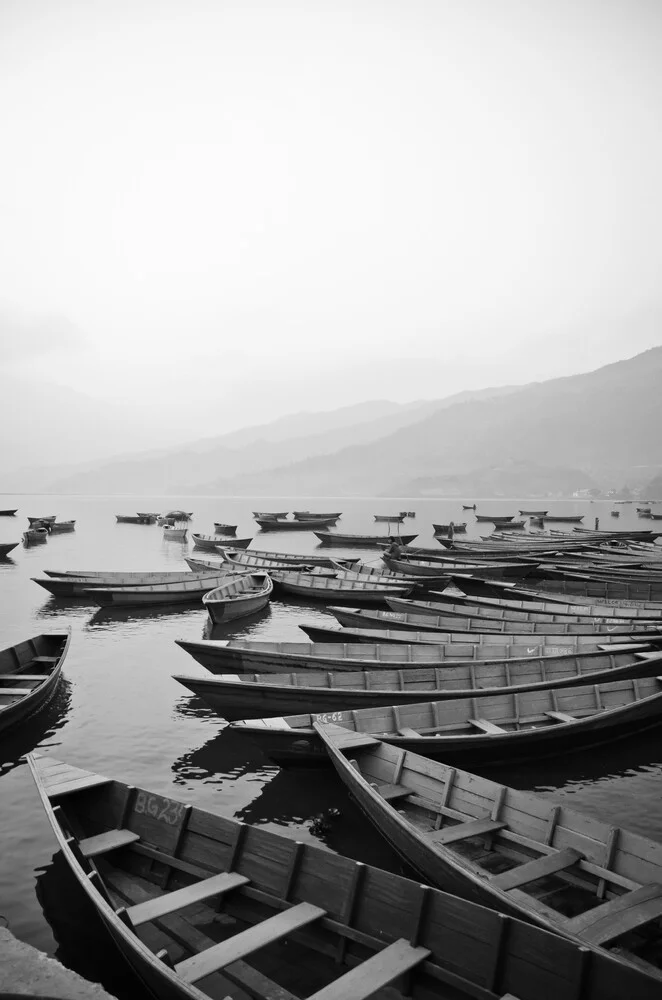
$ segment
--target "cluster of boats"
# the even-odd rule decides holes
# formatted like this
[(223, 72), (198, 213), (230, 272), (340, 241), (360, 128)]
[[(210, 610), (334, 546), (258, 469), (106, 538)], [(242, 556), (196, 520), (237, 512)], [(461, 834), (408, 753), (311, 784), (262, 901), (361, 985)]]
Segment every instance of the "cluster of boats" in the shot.
[[(126, 959), (154, 997), (249, 996), (266, 1000), (432, 997), (536, 1000), (566, 995), (598, 1000), (658, 999), (662, 985), (662, 844), (470, 772), (469, 766), (558, 754), (607, 742), (662, 723), (662, 550), (653, 531), (600, 532), (580, 529), (516, 536), (497, 530), (487, 541), (448, 539), (436, 550), (415, 547), (401, 537), (375, 565), (330, 556), (277, 553), (215, 543), (221, 562), (188, 558), (188, 571), (156, 574), (50, 571), (36, 581), (57, 597), (80, 599), (111, 607), (202, 601), (214, 623), (256, 613), (273, 597), (302, 596), (326, 604), (328, 623), (300, 623), (307, 641), (180, 640), (178, 645), (208, 671), (208, 678), (177, 674), (175, 679), (227, 722), (229, 730), (281, 765), (332, 766), (366, 817), (417, 874), (418, 883), (214, 814), (194, 806), (35, 754), (29, 760), (46, 811), (68, 864)], [(37, 637), (0, 655), (0, 718), (12, 721), (43, 704), (56, 685), (69, 642), (61, 635)], [(313, 986), (300, 986), (304, 970)]]

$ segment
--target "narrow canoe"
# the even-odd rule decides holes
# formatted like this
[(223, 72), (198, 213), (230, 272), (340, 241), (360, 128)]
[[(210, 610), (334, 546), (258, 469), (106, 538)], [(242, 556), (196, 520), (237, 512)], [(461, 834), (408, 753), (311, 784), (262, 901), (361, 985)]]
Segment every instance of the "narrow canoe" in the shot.
[(134, 515), (115, 515), (116, 517), (117, 523), (143, 524), (148, 524), (150, 525), (156, 523), (156, 516), (149, 514), (138, 514)]
[(34, 517), (28, 517), (27, 519), (30, 526), (34, 524), (45, 524), (52, 523), (56, 521), (57, 515), (48, 515), (50, 516)]
[(544, 799), (426, 759), (376, 740), (373, 744), (352, 746), (352, 737), (340, 727), (316, 725), (338, 775), (373, 825), (426, 881), (508, 914), (515, 914), (603, 954), (609, 954), (649, 977), (648, 982), (660, 989), (661, 966), (662, 862), (659, 843)]
[(519, 512), (520, 515), (533, 516), (546, 516), (549, 512), (546, 510), (528, 510), (520, 509)]
[(381, 636), (373, 637), (372, 642), (353, 641), (350, 635), (340, 642), (294, 642), (236, 639), (232, 640), (176, 640), (177, 644), (209, 671), (214, 674), (306, 671), (323, 669), (345, 671), (372, 668), (400, 671), (423, 666), (442, 666), (469, 661), (497, 661), (546, 656), (565, 656), (597, 652), (658, 652), (646, 643), (603, 644), (575, 642), (585, 637), (569, 637), (569, 641), (557, 643), (529, 643), (524, 638), (497, 636), (447, 636), (445, 642), (400, 644), (380, 640)]
[[(606, 602), (613, 605), (662, 608), (662, 582), (650, 583), (641, 582), (629, 583), (613, 580), (594, 580), (577, 574), (576, 578), (538, 579), (533, 580), (536, 593), (545, 595), (542, 599), (550, 600), (555, 599), (552, 595), (562, 595), (561, 601), (569, 600), (573, 597), (579, 598), (582, 603), (600, 604)], [(497, 588), (503, 585), (500, 581), (490, 581), (464, 576), (455, 581), (458, 586), (467, 593), (485, 596), (499, 594)]]
[(451, 995), (457, 1000), (498, 1000), (506, 991), (522, 1000), (582, 996), (583, 1000), (658, 1000), (660, 983), (622, 960), (591, 947), (582, 952), (576, 942), (480, 905), (258, 827), (252, 827), (144, 789), (132, 787), (48, 757), (32, 755), (27, 758), (47, 816), (67, 864), (124, 959), (150, 995), (161, 1000), (198, 1000), (237, 994), (286, 1000), (305, 995), (310, 1000), (366, 1000), (386, 988), (391, 1000), (422, 1000)]
[[(220, 572), (226, 571), (234, 573), (261, 570), (281, 569), (288, 570), (298, 569), (302, 570), (312, 568), (303, 564), (294, 566), (287, 563), (276, 563), (269, 560), (264, 560), (258, 557), (239, 562), (233, 558), (227, 559), (227, 551), (219, 552), (223, 561), (202, 560), (193, 558), (185, 559), (191, 570), (216, 569)], [(327, 572), (332, 572), (331, 568)]]
[(312, 531), (317, 528), (325, 528), (335, 523), (336, 518), (325, 518), (313, 520), (303, 520), (272, 518), (254, 518), (263, 531), (276, 530), (287, 530)]
[(186, 541), (188, 528), (177, 528), (167, 524), (163, 526), (163, 535), (164, 539), (179, 541)]
[(247, 548), (252, 540), (252, 537), (242, 538), (234, 538), (226, 540), (214, 535), (209, 535), (191, 532), (191, 537), (196, 548), (217, 552), (219, 551), (219, 545), (230, 544), (237, 548)]
[[(464, 699), (448, 699), (350, 710), (346, 714), (341, 725), (359, 735), (374, 735), (400, 748), (450, 763), (505, 763), (555, 755), (602, 744), (659, 725), (662, 720), (662, 681), (654, 676), (578, 686), (541, 689), (519, 693), (506, 690), (497, 694), (472, 695)], [(279, 763), (324, 761), (321, 745), (315, 734), (315, 716), (306, 714), (281, 718), (255, 719), (231, 724), (253, 739), (267, 756)]]
[(598, 642), (600, 638), (607, 640), (613, 637), (625, 635), (639, 637), (640, 641), (662, 643), (662, 630), (647, 623), (615, 623), (609, 624), (530, 622), (515, 622), (465, 617), (364, 609), (347, 609), (330, 606), (328, 609), (342, 625), (377, 628), (381, 627), (424, 631), (502, 634), (540, 636), (580, 635), (595, 636)]
[(206, 580), (210, 590), (215, 584), (222, 572), (218, 567), (213, 570), (196, 573), (185, 571), (178, 572), (112, 573), (92, 578), (75, 578), (70, 576), (65, 578), (32, 578), (33, 582), (38, 584), (58, 598), (77, 597), (88, 599), (89, 591), (96, 587), (107, 587), (116, 588), (160, 586), (170, 584), (187, 583), (197, 579), (203, 586)]
[(220, 624), (261, 611), (266, 607), (269, 602), (273, 588), (272, 579), (266, 574), (244, 574), (241, 576), (229, 577), (225, 583), (204, 595), (202, 601), (214, 623)]
[(13, 542), (11, 543), (0, 543), (0, 559), (6, 557), (12, 550), (18, 546), (19, 542)]
[(202, 600), (204, 594), (221, 586), (227, 581), (227, 574), (198, 578), (189, 573), (186, 581), (159, 585), (114, 587), (94, 587), (84, 592), (91, 601), (103, 607), (137, 607), (197, 602)]
[(48, 530), (45, 528), (28, 528), (23, 534), (23, 541), (26, 546), (37, 543), (42, 543), (48, 541)]
[(237, 530), (237, 525), (223, 524), (224, 523), (214, 522), (214, 527), (216, 532), (229, 535), (235, 535)]
[(323, 545), (330, 545), (354, 547), (376, 547), (387, 546), (394, 540), (403, 545), (410, 544), (417, 536), (416, 534), (395, 536), (381, 535), (342, 534), (338, 532), (322, 531), (313, 532)]
[(544, 515), (544, 520), (547, 522), (557, 522), (578, 523), (582, 521), (585, 515)]
[(69, 521), (55, 522), (51, 523), (50, 528), (50, 534), (73, 532), (75, 529), (76, 520), (67, 520)]
[(70, 633), (41, 634), (0, 652), (0, 731), (4, 731), (15, 724), (21, 722), (48, 703), (54, 694), (60, 680), (62, 668), (70, 643)]
[[(294, 568), (303, 564), (310, 566), (327, 567), (331, 568), (336, 565), (331, 556), (312, 555), (308, 553), (287, 553), (257, 549), (252, 549), (247, 552), (241, 551), (237, 552), (233, 547), (223, 548), (221, 553), (225, 559), (234, 563), (252, 564), (255, 559), (261, 560), (260, 565), (266, 567), (267, 563), (282, 565), (288, 565)], [(358, 563), (361, 558), (343, 556), (342, 563)]]
[(329, 577), (303, 572), (291, 572), (271, 569), (269, 572), (278, 590), (307, 598), (325, 601), (347, 601), (351, 603), (376, 603), (383, 604), (387, 596), (408, 594), (412, 589), (410, 584), (404, 586), (396, 584), (373, 583), (367, 579), (339, 579), (335, 576)]
[[(440, 524), (433, 523), (433, 529), (436, 534), (445, 534), (449, 532), (452, 524)], [(453, 532), (462, 533), (466, 532), (467, 528), (466, 522), (452, 523)]]
[[(644, 608), (632, 608), (595, 604), (581, 604), (581, 598), (576, 598), (576, 603), (547, 600), (498, 598), (492, 598), (476, 596), (466, 596), (447, 591), (435, 595), (435, 601), (442, 605), (449, 603), (457, 605), (473, 605), (488, 609), (542, 613), (557, 616), (576, 615), (609, 619), (662, 621), (662, 607), (658, 610), (648, 610)], [(517, 588), (504, 593), (528, 595), (536, 592), (527, 592)]]
[(475, 512), (477, 505), (475, 504), (473, 505), (462, 505), (462, 509), (467, 510), (474, 510)]
[(403, 514), (387, 515), (379, 515), (375, 514), (374, 517), (375, 522), (401, 523), (404, 521), (406, 514), (402, 513)]
[(254, 519), (262, 518), (269, 519), (282, 519), (287, 517), (289, 512), (255, 512), (256, 511), (252, 512)]
[(137, 512), (137, 516), (141, 517), (156, 518), (160, 516), (160, 512)]
[(534, 622), (557, 624), (621, 625), (624, 631), (641, 630), (662, 631), (662, 619), (652, 622), (640, 619), (623, 618), (613, 615), (602, 616), (598, 614), (557, 614), (552, 611), (544, 612), (526, 609), (503, 608), (465, 601), (461, 603), (448, 603), (437, 600), (435, 595), (435, 601), (407, 600), (398, 598), (388, 599), (390, 609), (399, 612), (421, 614), (432, 616), (449, 615), (479, 619), (487, 621)]
[(386, 566), (399, 574), (415, 577), (437, 576), (445, 570), (449, 572), (451, 568), (454, 573), (472, 575), (477, 573), (486, 578), (501, 579), (523, 579), (535, 573), (536, 565), (535, 561), (527, 562), (507, 562), (455, 563), (450, 566), (441, 562), (395, 558), (385, 553), (382, 558)]
[(498, 515), (499, 516), (477, 515), (476, 513), (476, 522), (491, 522), (497, 524), (502, 523), (506, 523), (510, 522), (514, 520), (515, 515), (508, 516), (504, 516)]
[(310, 520), (329, 519), (337, 520), (342, 516), (342, 512), (328, 512), (316, 513), (308, 511), (293, 511), (293, 517), (298, 520)]
[(333, 671), (311, 670), (304, 672), (229, 674), (203, 678), (177, 675), (174, 679), (202, 699), (220, 716), (231, 721), (263, 716), (284, 716), (303, 713), (323, 713), (329, 717), (322, 720), (345, 724), (337, 714), (352, 709), (421, 702), (426, 699), (465, 698), (570, 686), (611, 681), (631, 677), (646, 676), (662, 672), (662, 654), (644, 655), (633, 651), (614, 653), (599, 651), (591, 654), (480, 662), (449, 662), (440, 667), (409, 667), (401, 670), (358, 669), (353, 671)]
[(0, 516), (14, 516), (17, 512), (18, 509), (8, 509), (4, 510), (0, 510)]

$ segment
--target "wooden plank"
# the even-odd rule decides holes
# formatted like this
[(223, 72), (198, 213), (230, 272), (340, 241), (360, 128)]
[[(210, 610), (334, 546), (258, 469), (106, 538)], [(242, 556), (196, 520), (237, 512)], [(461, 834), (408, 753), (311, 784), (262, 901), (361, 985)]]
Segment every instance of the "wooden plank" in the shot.
[(556, 711), (546, 711), (544, 714), (551, 718), (563, 723), (568, 723), (577, 721), (576, 717), (562, 712)]
[(612, 899), (568, 921), (566, 925), (567, 929), (592, 944), (604, 945), (626, 933), (653, 920), (662, 915), (662, 885), (653, 883)]
[(38, 674), (16, 673), (12, 673), (10, 674), (0, 675), (0, 682), (11, 680), (12, 681), (20, 680), (35, 681), (42, 681), (47, 679), (52, 675), (48, 674)]
[(496, 831), (506, 826), (504, 822), (492, 820), (490, 817), (484, 818), (458, 824), (452, 827), (448, 827), (432, 834), (429, 838), (434, 845), (445, 845), (455, 841)]
[(78, 845), (83, 856), (90, 858), (97, 856), (128, 845), (140, 839), (139, 835), (130, 830), (122, 829), (114, 829), (92, 837), (79, 841)]
[(398, 733), (404, 737), (420, 739), (420, 733), (413, 729), (405, 726), (398, 728)]
[(16, 688), (0, 688), (0, 697), (5, 696), (17, 696), (26, 695), (30, 693), (34, 690), (32, 687)]
[(491, 884), (502, 890), (507, 890), (531, 882), (569, 867), (574, 864), (584, 856), (573, 848), (568, 848), (533, 860), (506, 872), (494, 876), (491, 880)]
[(508, 732), (504, 728), (484, 719), (467, 719), (468, 722), (482, 731), (489, 734), (498, 734)]
[(55, 664), (59, 662), (60, 656), (54, 656), (56, 657), (50, 656), (41, 655), (33, 657), (31, 662), (36, 663), (46, 663)]
[(327, 911), (308, 903), (301, 903), (271, 917), (224, 941), (176, 965), (176, 970), (185, 982), (194, 983), (211, 974), (265, 946), (281, 939), (324, 916)]
[(376, 746), (379, 741), (371, 737), (361, 733), (357, 733), (347, 730), (345, 735), (337, 735), (334, 731), (333, 740), (334, 745), (341, 750), (348, 749), (356, 749), (366, 747)]
[[(83, 776), (62, 781), (54, 780), (52, 785), (46, 785), (46, 791), (49, 798), (53, 798), (81, 791), (88, 788), (111, 784), (111, 779), (105, 778), (92, 774), (87, 775), (82, 771)], [(58, 774), (56, 778), (61, 778), (62, 774)]]
[(397, 799), (406, 797), (411, 794), (411, 790), (400, 784), (386, 784), (377, 787), (378, 793), (387, 801), (391, 801)]
[(400, 976), (413, 968), (430, 955), (430, 951), (422, 947), (413, 947), (404, 939), (399, 939), (333, 982), (311, 996), (308, 1000), (365, 1000)]
[(250, 879), (232, 872), (219, 874), (192, 884), (181, 889), (161, 895), (153, 899), (128, 908), (126, 912), (134, 927), (144, 923), (152, 921), (164, 915), (175, 912), (194, 903), (201, 902), (215, 896), (226, 893), (240, 885), (246, 884)]
[(149, 858), (162, 864), (167, 865), (177, 870), (193, 876), (199, 879), (207, 877), (210, 873), (207, 869), (194, 865), (138, 842), (129, 845), (131, 851)]

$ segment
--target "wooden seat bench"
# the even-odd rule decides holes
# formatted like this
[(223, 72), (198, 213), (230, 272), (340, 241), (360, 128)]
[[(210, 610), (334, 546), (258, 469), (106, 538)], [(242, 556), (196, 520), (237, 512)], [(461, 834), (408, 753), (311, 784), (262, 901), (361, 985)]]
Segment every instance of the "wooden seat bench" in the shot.
[(176, 971), (186, 982), (194, 983), (207, 976), (267, 945), (277, 941), (326, 915), (326, 911), (309, 903), (300, 903), (269, 918), (177, 964)]
[(460, 823), (454, 826), (443, 828), (430, 834), (428, 839), (435, 845), (445, 845), (456, 841), (494, 832), (507, 826), (504, 822), (485, 817), (485, 818)]
[(385, 784), (380, 786), (373, 786), (380, 795), (383, 798), (387, 801), (392, 801), (397, 799), (406, 797), (412, 794), (412, 790), (400, 784)]
[(484, 719), (469, 719), (468, 722), (473, 726), (488, 734), (498, 734), (508, 732), (504, 728)]
[(78, 843), (79, 848), (83, 857), (92, 858), (130, 844), (140, 839), (139, 835), (127, 829), (113, 829), (80, 841)]
[(16, 696), (28, 694), (34, 689), (32, 687), (16, 688), (17, 687), (7, 688), (0, 686), (0, 696), (6, 695), (7, 696)]
[(508, 890), (568, 868), (584, 857), (580, 852), (572, 848), (567, 848), (532, 860), (512, 869), (492, 877), (491, 884), (502, 890)]
[(546, 711), (544, 714), (553, 719), (562, 723), (568, 723), (577, 721), (576, 717), (562, 712), (554, 711)]
[(566, 922), (566, 929), (592, 944), (605, 945), (629, 931), (646, 924), (662, 915), (662, 884), (652, 883), (623, 894)]
[(407, 972), (426, 959), (431, 954), (428, 949), (421, 947), (414, 947), (404, 939), (399, 939), (333, 982), (312, 995), (308, 1000), (366, 1000), (401, 975)]
[(21, 680), (36, 681), (42, 681), (47, 679), (52, 675), (48, 674), (30, 674), (18, 672), (12, 674), (0, 675), (0, 682)]
[(404, 737), (411, 738), (420, 739), (422, 734), (413, 729), (405, 726), (397, 729), (398, 734)]
[(39, 655), (33, 657), (31, 663), (47, 663), (54, 664), (58, 662), (60, 658), (59, 656), (53, 656)]
[(222, 873), (194, 883), (181, 889), (173, 891), (129, 907), (125, 912), (134, 927), (150, 922), (188, 906), (228, 892), (237, 887), (248, 883), (250, 879), (236, 873)]

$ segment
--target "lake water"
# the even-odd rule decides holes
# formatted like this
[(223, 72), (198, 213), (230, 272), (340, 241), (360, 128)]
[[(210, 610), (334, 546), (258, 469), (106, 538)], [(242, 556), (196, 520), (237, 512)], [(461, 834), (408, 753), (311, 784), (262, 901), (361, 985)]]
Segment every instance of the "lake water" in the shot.
[[(420, 544), (434, 545), (431, 522), (470, 521), (469, 537), (485, 533), (490, 525), (476, 525), (471, 511), (462, 512), (460, 501), (316, 498), (225, 499), (205, 497), (29, 497), (0, 495), (0, 508), (20, 508), (16, 518), (0, 518), (0, 541), (19, 540), (28, 515), (76, 519), (76, 533), (51, 536), (45, 545), (16, 549), (0, 566), (0, 637), (3, 648), (41, 632), (71, 627), (72, 641), (58, 697), (18, 733), (3, 737), (0, 749), (0, 913), (16, 935), (101, 983), (123, 1000), (140, 996), (65, 870), (22, 755), (38, 746), (71, 763), (291, 835), (395, 871), (407, 871), (353, 806), (332, 771), (282, 771), (259, 756), (249, 742), (223, 731), (224, 723), (171, 678), (172, 673), (207, 674), (173, 640), (202, 638), (208, 619), (201, 606), (107, 613), (78, 600), (56, 600), (31, 580), (46, 570), (185, 570), (184, 555), (193, 553), (193, 545), (164, 540), (161, 527), (117, 524), (114, 514), (179, 508), (195, 512), (191, 530), (213, 534), (213, 521), (238, 524), (237, 536), (256, 535), (254, 547), (304, 553), (318, 550), (313, 533), (256, 532), (251, 510), (302, 508), (345, 511), (338, 527), (342, 532), (386, 533), (386, 526), (374, 524), (373, 514), (415, 510), (417, 519), (404, 521), (403, 533), (418, 531)], [(572, 806), (662, 841), (662, 729), (595, 750), (489, 772), (497, 780), (571, 802)], [(274, 601), (268, 611), (213, 636), (305, 640), (298, 623), (328, 620), (322, 605)], [(584, 513), (589, 528), (599, 516), (601, 528), (652, 527), (652, 522), (638, 519), (633, 505), (621, 505), (619, 519), (610, 517), (611, 503), (483, 500), (478, 512), (513, 514), (520, 508), (547, 507), (551, 513)], [(319, 831), (313, 820), (334, 806), (342, 815)], [(378, 561), (376, 550), (364, 550), (366, 561)]]

